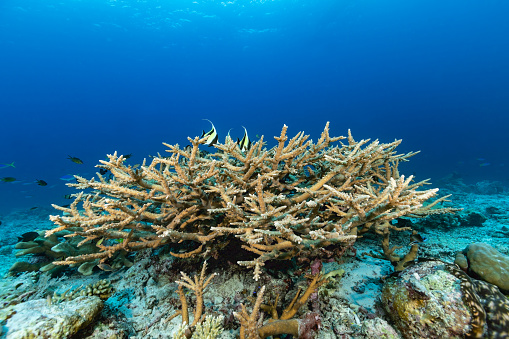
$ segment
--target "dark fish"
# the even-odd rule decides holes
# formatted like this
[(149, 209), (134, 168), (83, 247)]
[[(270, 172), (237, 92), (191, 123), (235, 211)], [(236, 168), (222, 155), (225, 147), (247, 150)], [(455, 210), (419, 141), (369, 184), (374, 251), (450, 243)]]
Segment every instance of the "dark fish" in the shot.
[(217, 142), (218, 138), (218, 135), (216, 130), (213, 124), (210, 120), (206, 119), (202, 119), (205, 120), (206, 120), (210, 122), (212, 126), (211, 130), (206, 133), (204, 130), (200, 138), (202, 138), (206, 137), (206, 141), (205, 144), (209, 146), (209, 147), (213, 145)]
[(1, 220), (0, 222), (0, 226), (2, 224)]
[(68, 158), (66, 158), (77, 164), (83, 164), (83, 161), (80, 159), (79, 158), (68, 155)]
[(36, 179), (37, 186), (38, 185), (43, 186), (47, 186), (47, 182), (44, 182), (46, 181), (40, 179)]
[(34, 210), (38, 208), (37, 206), (33, 206), (35, 207), (31, 207), (30, 210)]
[(12, 182), (16, 181), (16, 178), (12, 177), (2, 177), (4, 178), (0, 178), (0, 181), (3, 182), (9, 183), (7, 182)]
[(244, 136), (243, 136), (242, 140), (237, 139), (238, 144), (242, 152), (249, 150), (251, 148), (251, 144), (252, 144), (248, 136), (248, 134), (246, 129), (243, 125), (242, 127), (244, 128), (245, 132)]
[(71, 206), (68, 204), (65, 205), (63, 205), (60, 207), (68, 208)]
[(31, 241), (35, 239), (39, 236), (39, 233), (37, 232), (28, 232), (26, 233), (25, 233), (20, 236), (18, 236), (18, 242), (27, 242)]
[(66, 199), (72, 199), (72, 195), (71, 194), (67, 194), (63, 196), (65, 200)]
[(125, 155), (123, 155), (124, 160), (125, 159), (128, 159), (132, 157), (132, 153), (129, 154)]
[(420, 234), (416, 233), (417, 234), (412, 234), (410, 238), (411, 240), (410, 246), (411, 245), (418, 243), (422, 243), (428, 240), (427, 239), (427, 238), (421, 236)]
[(101, 175), (105, 175), (108, 171), (107, 169), (101, 168), (99, 171), (99, 172)]

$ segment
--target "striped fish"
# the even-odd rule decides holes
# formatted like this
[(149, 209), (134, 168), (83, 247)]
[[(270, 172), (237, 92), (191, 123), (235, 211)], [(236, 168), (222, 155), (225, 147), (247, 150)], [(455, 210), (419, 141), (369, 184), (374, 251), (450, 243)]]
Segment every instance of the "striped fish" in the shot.
[(218, 135), (216, 130), (213, 124), (210, 120), (206, 119), (202, 119), (208, 121), (211, 123), (212, 127), (210, 131), (206, 132), (203, 130), (201, 137), (202, 138), (206, 137), (207, 138), (205, 144), (209, 146), (209, 147), (213, 145), (217, 142), (218, 138)]
[(250, 149), (252, 144), (248, 136), (248, 134), (246, 128), (243, 126), (245, 133), (242, 139), (240, 141), (237, 137), (237, 141), (240, 148), (243, 152), (248, 150)]

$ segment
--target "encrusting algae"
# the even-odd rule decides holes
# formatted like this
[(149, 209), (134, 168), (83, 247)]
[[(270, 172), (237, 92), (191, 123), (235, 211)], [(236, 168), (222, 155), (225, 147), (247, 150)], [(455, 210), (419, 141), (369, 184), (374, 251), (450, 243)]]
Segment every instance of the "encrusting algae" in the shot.
[[(173, 256), (182, 258), (199, 256), (205, 258), (227, 256), (239, 264), (254, 269), (254, 278), (258, 279), (265, 262), (275, 259), (284, 260), (300, 257), (318, 257), (322, 248), (334, 245), (341, 247), (352, 246), (358, 235), (371, 231), (383, 236), (382, 255), (400, 269), (408, 262), (416, 258), (418, 244), (414, 244), (410, 253), (402, 258), (394, 253), (397, 248), (389, 245), (390, 232), (410, 229), (396, 227), (389, 222), (400, 217), (423, 217), (430, 214), (454, 212), (454, 209), (435, 207), (447, 197), (422, 205), (437, 194), (438, 189), (419, 190), (427, 181), (414, 182), (413, 177), (400, 175), (398, 165), (417, 153), (398, 154), (395, 150), (402, 140), (386, 143), (367, 140), (355, 141), (349, 130), (348, 137), (330, 137), (328, 122), (316, 143), (301, 131), (291, 139), (287, 135), (287, 125), (283, 126), (280, 136), (275, 137), (278, 145), (267, 150), (263, 137), (248, 147), (241, 148), (228, 134), (224, 143), (214, 143), (215, 153), (202, 152), (199, 148), (210, 143), (209, 136), (188, 138), (193, 146), (182, 149), (177, 145), (163, 144), (168, 147), (169, 157), (157, 156), (139, 166), (126, 165), (124, 156), (115, 153), (97, 167), (110, 171), (111, 175), (107, 178), (100, 174), (89, 180), (76, 175), (77, 183), (66, 184), (81, 190), (92, 189), (78, 193), (69, 208), (52, 205), (64, 214), (51, 216), (51, 220), (59, 227), (47, 232), (47, 237), (64, 229), (72, 232), (66, 237), (83, 236), (80, 246), (94, 241), (100, 252), (67, 257), (53, 263), (59, 265), (71, 265), (96, 260), (105, 265), (116, 252), (128, 252), (172, 244)], [(235, 254), (224, 249), (234, 244), (251, 256), (245, 260), (236, 259)]]

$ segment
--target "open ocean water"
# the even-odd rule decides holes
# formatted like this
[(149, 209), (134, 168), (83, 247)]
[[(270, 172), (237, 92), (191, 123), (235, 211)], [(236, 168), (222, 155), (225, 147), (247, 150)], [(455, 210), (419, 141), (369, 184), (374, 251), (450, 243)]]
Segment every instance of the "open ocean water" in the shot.
[[(0, 275), (4, 275), (15, 261), (15, 244), (28, 239), (18, 238), (25, 232), (54, 228), (47, 216), (58, 213), (50, 204), (67, 205), (76, 190), (65, 185), (75, 182), (73, 175), (92, 178), (98, 170), (95, 166), (110, 153), (129, 155), (129, 164), (138, 164), (166, 150), (162, 143), (189, 145), (187, 138), (198, 136), (215, 126), (221, 143), (229, 132), (235, 141), (247, 131), (253, 141), (263, 135), (270, 148), (286, 123), (290, 138), (302, 130), (316, 142), (328, 121), (331, 136), (347, 135), (349, 128), (356, 140), (369, 138), (386, 143), (402, 138), (398, 153), (421, 151), (400, 167), (400, 173), (422, 180), (427, 178), (444, 193), (454, 193), (450, 207), (464, 208), (453, 229), (443, 223), (414, 224), (423, 236), (423, 254), (452, 262), (455, 254), (473, 242), (487, 241), (508, 258), (509, 246), (509, 1), (435, 0), (272, 0), (1, 0), (0, 5), (0, 257)], [(347, 262), (352, 272), (344, 281), (346, 299), (371, 311), (380, 295), (380, 277), (390, 273), (392, 267), (368, 261), (362, 266)], [(140, 297), (138, 307), (149, 313), (134, 315), (126, 332), (144, 338), (142, 329), (156, 324), (155, 308)], [(140, 287), (116, 271), (115, 290), (128, 294)], [(33, 287), (34, 299), (57, 289), (61, 281), (48, 280), (48, 285)], [(368, 240), (359, 251), (379, 250), (379, 244)], [(358, 291), (363, 282), (377, 280), (372, 290)], [(82, 284), (74, 274), (67, 282), (68, 286)], [(151, 268), (141, 267), (134, 274), (144, 275)], [(175, 280), (181, 268), (169, 270)], [(9, 294), (10, 280), (0, 290)], [(105, 325), (113, 320), (103, 317)]]
[[(422, 151), (403, 167), (407, 173), (435, 180), (457, 171), (467, 180), (508, 180), (509, 80), (509, 3), (505, 1), (346, 1), (332, 0), (245, 1), (143, 1), (3, 0), (0, 4), (0, 165), (14, 162), (15, 168), (2, 166), (0, 176), (16, 178), (14, 183), (0, 183), (0, 211), (66, 202), (61, 196), (72, 192), (60, 178), (67, 174), (94, 175), (98, 160), (115, 151), (132, 156), (135, 163), (164, 149), (161, 142), (187, 144), (187, 136), (193, 137), (210, 128), (207, 118), (215, 124), (221, 141), (231, 128), (231, 136), (242, 138), (244, 125), (251, 136), (262, 135), (271, 143), (284, 124), (289, 125), (289, 136), (303, 130), (316, 140), (326, 121), (331, 121), (332, 135), (345, 135), (350, 128), (356, 138), (377, 138), (385, 142), (403, 138), (402, 151)], [(69, 161), (68, 155), (82, 159), (82, 166)], [(38, 178), (48, 183), (43, 187), (34, 183)]]

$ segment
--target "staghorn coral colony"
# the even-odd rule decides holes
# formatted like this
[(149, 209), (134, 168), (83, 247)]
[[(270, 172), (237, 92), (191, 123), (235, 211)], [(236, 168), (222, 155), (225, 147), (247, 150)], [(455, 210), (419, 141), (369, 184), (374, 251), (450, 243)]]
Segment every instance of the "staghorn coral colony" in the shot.
[[(67, 184), (80, 190), (69, 208), (52, 205), (64, 214), (49, 217), (58, 227), (46, 232), (47, 236), (66, 230), (72, 232), (65, 237), (82, 237), (79, 247), (91, 242), (99, 248), (98, 252), (66, 257), (53, 263), (57, 265), (82, 265), (88, 262), (96, 262), (100, 268), (108, 270), (108, 260), (121, 253), (173, 244), (176, 249), (171, 255), (179, 258), (228, 256), (230, 260), (253, 270), (255, 280), (259, 279), (263, 265), (270, 260), (284, 260), (302, 257), (319, 257), (322, 250), (332, 246), (344, 248), (352, 245), (360, 234), (373, 232), (382, 236), (381, 252), (372, 255), (389, 259), (398, 270), (417, 256), (417, 243), (404, 258), (395, 254), (396, 246), (391, 247), (389, 241), (390, 232), (410, 229), (392, 225), (389, 221), (403, 216), (422, 217), (432, 214), (453, 212), (451, 208), (435, 208), (446, 197), (424, 204), (437, 194), (438, 189), (420, 190), (428, 181), (414, 182), (413, 176), (400, 175), (398, 165), (417, 153), (398, 154), (396, 150), (401, 140), (388, 143), (366, 140), (356, 141), (348, 130), (348, 137), (330, 137), (328, 122), (316, 143), (301, 131), (291, 139), (287, 135), (287, 125), (283, 127), (275, 147), (267, 149), (262, 137), (248, 148), (242, 148), (227, 135), (224, 143), (215, 143), (215, 154), (200, 150), (207, 142), (207, 137), (188, 138), (192, 146), (184, 148), (164, 143), (170, 156), (157, 156), (139, 166), (126, 165), (124, 157), (115, 153), (97, 167), (111, 171), (109, 179), (97, 172), (97, 178), (87, 179), (76, 175), (77, 183)], [(226, 246), (236, 245), (250, 255), (237, 261), (233, 252), (224, 253)]]

